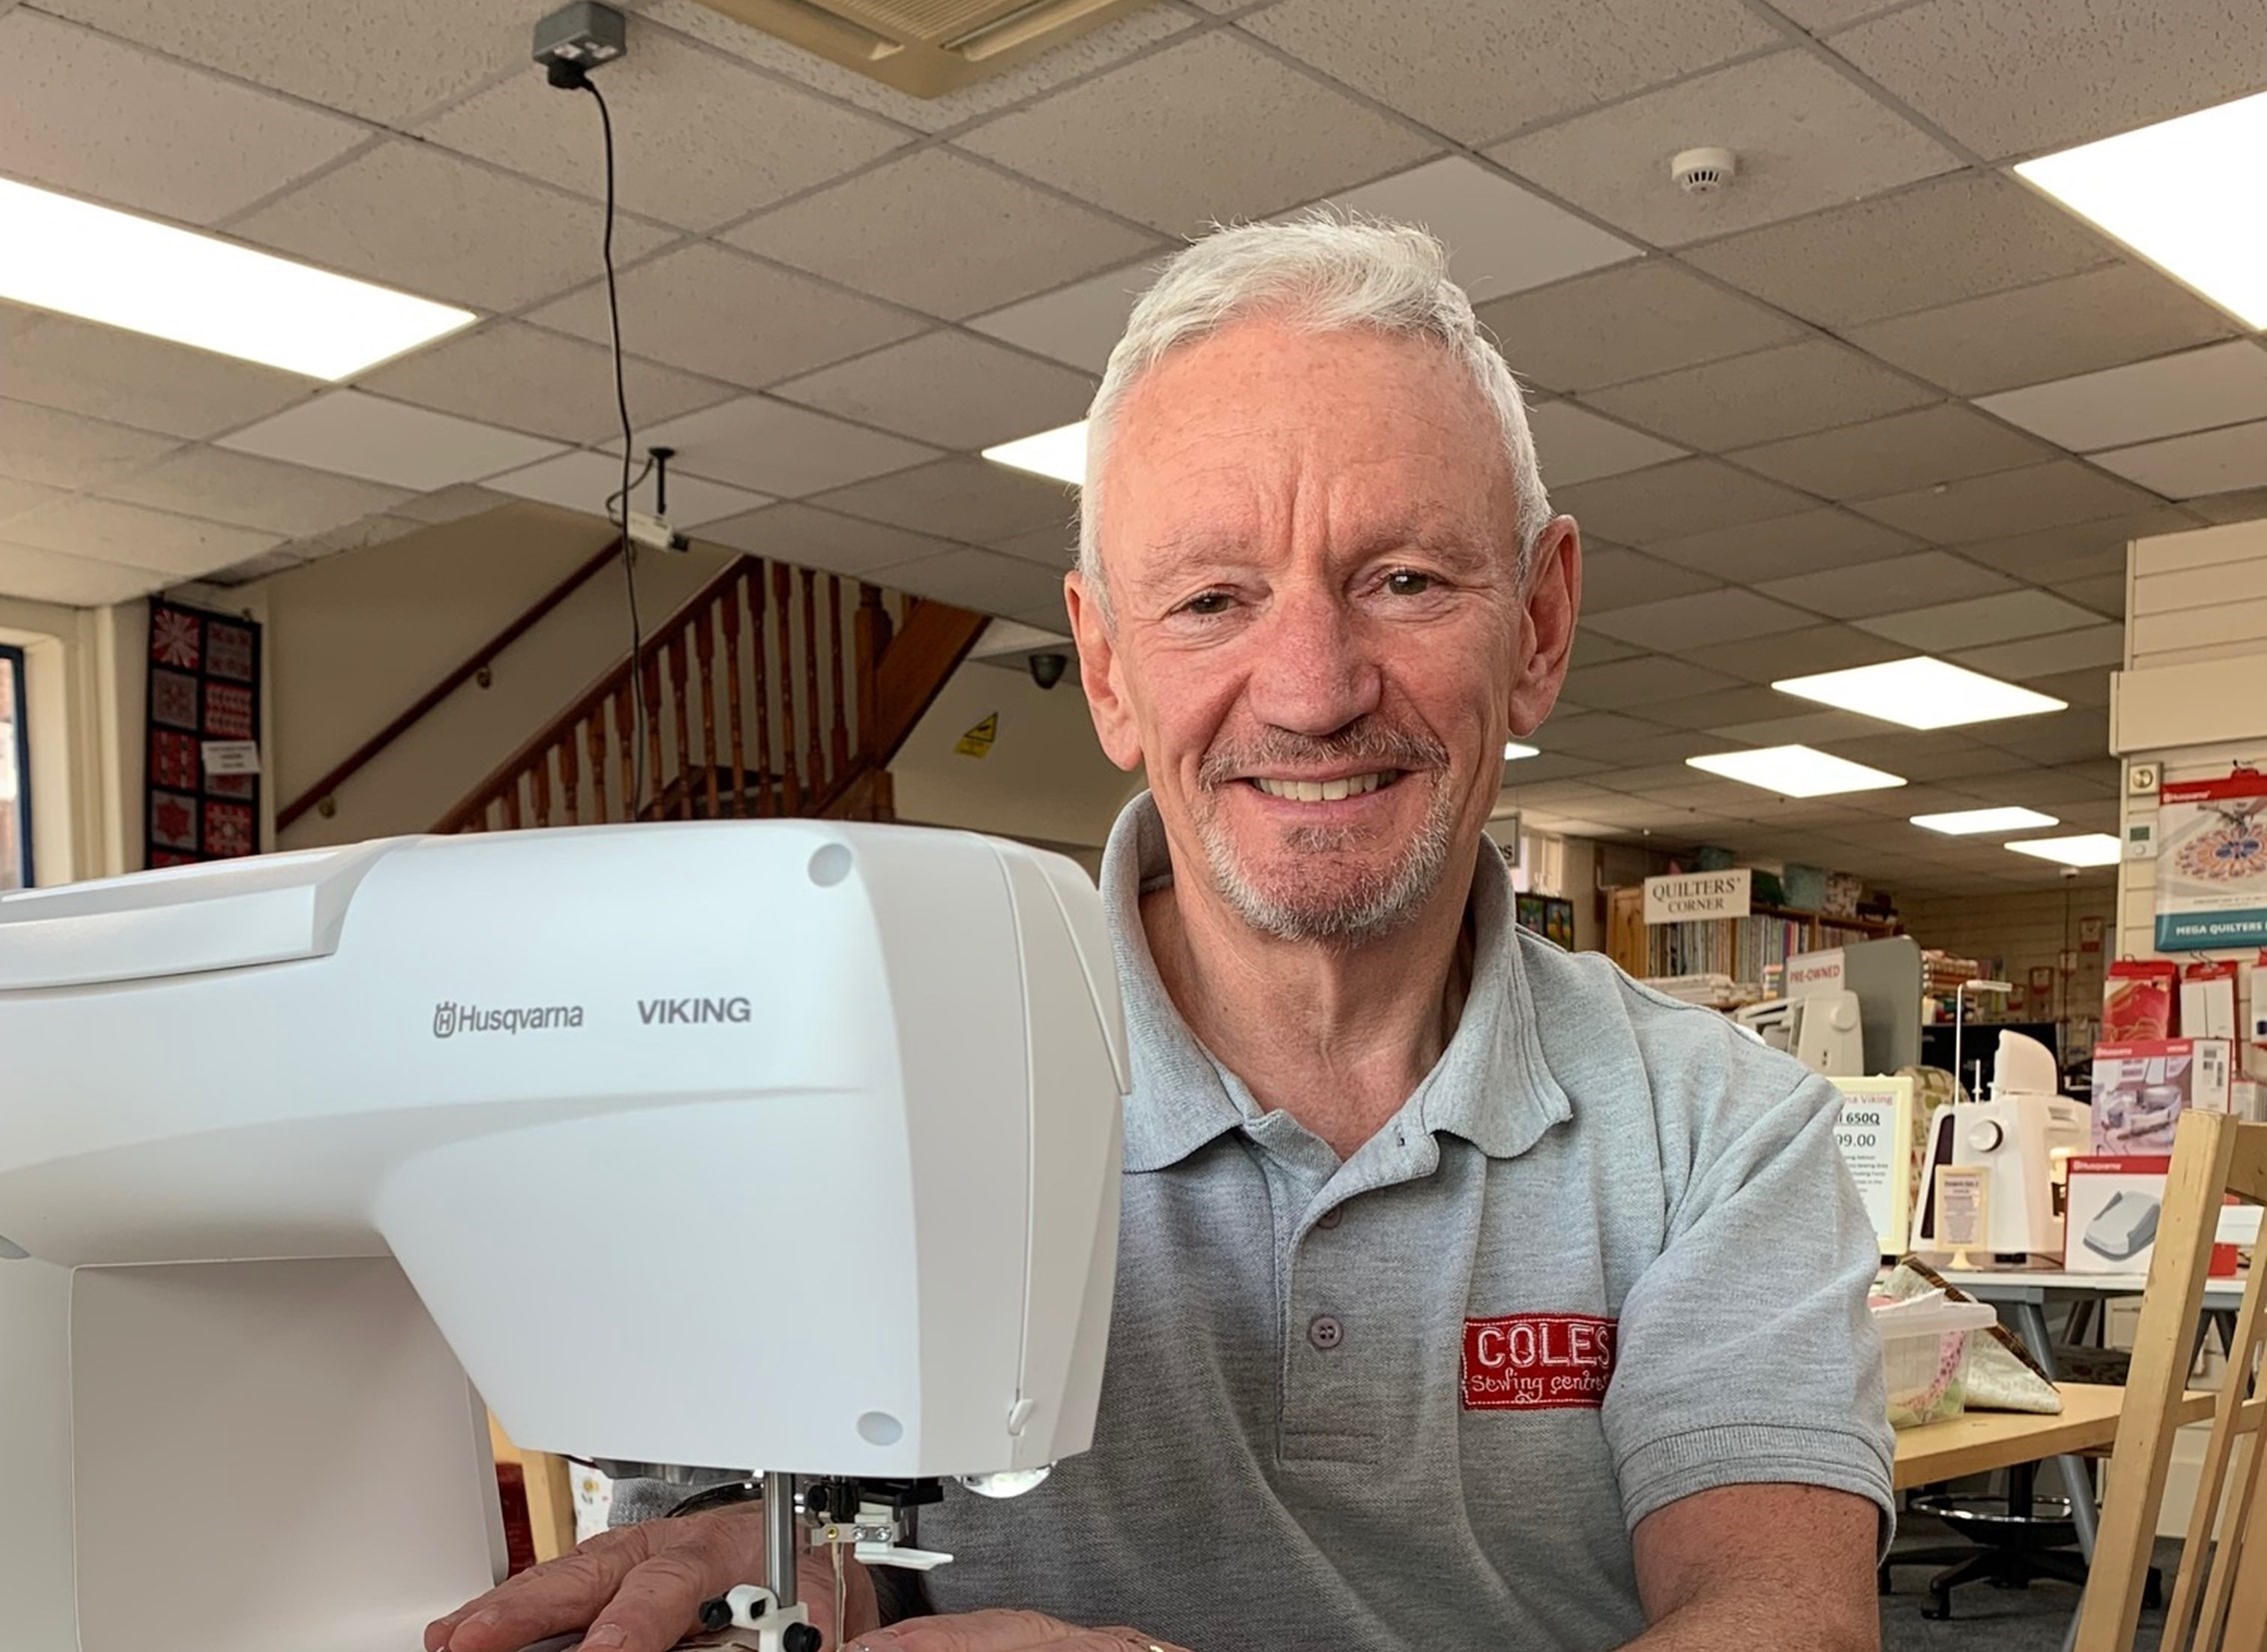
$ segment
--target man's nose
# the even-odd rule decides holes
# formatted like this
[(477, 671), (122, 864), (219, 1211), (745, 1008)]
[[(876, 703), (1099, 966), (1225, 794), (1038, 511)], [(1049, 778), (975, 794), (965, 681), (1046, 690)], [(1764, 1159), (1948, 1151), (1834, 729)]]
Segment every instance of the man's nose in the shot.
[(1333, 596), (1321, 593), (1279, 594), (1252, 640), (1257, 651), (1246, 683), (1251, 712), (1268, 725), (1318, 737), (1334, 733), (1377, 709), (1382, 676), (1354, 616)]

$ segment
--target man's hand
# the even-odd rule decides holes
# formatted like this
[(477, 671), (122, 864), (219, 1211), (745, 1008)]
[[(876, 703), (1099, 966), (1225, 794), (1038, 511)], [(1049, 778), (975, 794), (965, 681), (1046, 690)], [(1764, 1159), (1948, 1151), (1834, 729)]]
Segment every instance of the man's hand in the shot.
[(1033, 1612), (995, 1610), (911, 1620), (858, 1637), (846, 1652), (1182, 1652), (1137, 1630), (1126, 1628), (1087, 1629)]
[[(582, 1644), (594, 1652), (665, 1652), (698, 1627), (699, 1608), (740, 1583), (766, 1583), (762, 1508), (748, 1505), (677, 1519), (661, 1519), (605, 1532), (580, 1545), (574, 1553), (524, 1572), (426, 1628), (425, 1652), (513, 1652), (549, 1637), (587, 1628)], [(806, 1554), (799, 1567), (799, 1593), (824, 1637), (823, 1652), (834, 1652), (832, 1561), (817, 1552)], [(875, 1591), (863, 1567), (845, 1556), (844, 1641), (872, 1632), (880, 1624)]]

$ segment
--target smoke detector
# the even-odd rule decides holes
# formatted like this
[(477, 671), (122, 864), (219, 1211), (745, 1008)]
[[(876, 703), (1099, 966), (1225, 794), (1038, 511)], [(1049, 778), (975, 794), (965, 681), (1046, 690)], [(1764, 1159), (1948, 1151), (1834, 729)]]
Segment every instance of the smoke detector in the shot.
[(1737, 158), (1731, 149), (1711, 146), (1687, 149), (1675, 155), (1670, 164), (1671, 179), (1687, 194), (1700, 195), (1716, 192), (1733, 180), (1737, 171)]

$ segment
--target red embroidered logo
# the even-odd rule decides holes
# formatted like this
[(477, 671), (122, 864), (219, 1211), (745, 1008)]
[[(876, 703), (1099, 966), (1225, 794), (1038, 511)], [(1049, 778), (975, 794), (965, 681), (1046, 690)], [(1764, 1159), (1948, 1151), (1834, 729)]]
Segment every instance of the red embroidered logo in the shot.
[(1463, 1406), (1467, 1409), (1515, 1409), (1600, 1408), (1613, 1373), (1618, 1322), (1608, 1318), (1569, 1314), (1521, 1314), (1465, 1321), (1462, 1360)]

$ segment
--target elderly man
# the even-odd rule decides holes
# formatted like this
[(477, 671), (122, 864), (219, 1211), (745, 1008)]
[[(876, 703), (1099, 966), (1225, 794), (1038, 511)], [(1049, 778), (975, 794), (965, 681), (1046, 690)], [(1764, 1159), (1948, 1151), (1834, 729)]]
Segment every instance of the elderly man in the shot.
[[(1854, 1649), (1877, 1645), (1872, 1563), (1891, 1503), (1883, 1392), (1864, 1300), (1875, 1243), (1838, 1160), (1831, 1088), (1710, 1013), (1655, 997), (1595, 956), (1571, 956), (1515, 929), (1507, 872), (1482, 839), (1506, 741), (1543, 723), (1565, 674), (1581, 586), (1576, 525), (1549, 512), (1517, 388), (1428, 236), (1406, 227), (1320, 220), (1218, 231), (1180, 254), (1135, 310), (1093, 408), (1081, 564), (1066, 586), (1094, 721), (1107, 755), (1150, 784), (1113, 830), (1103, 876), (1133, 1039), (1120, 1278), (1096, 1444), (1016, 1503), (957, 1496), (924, 1514), (921, 1541), (959, 1556), (917, 1588), (856, 1576), (843, 1637), (878, 1652), (1086, 1652), (1169, 1644), (1204, 1652), (1305, 1648)], [(743, 1511), (618, 1529), (431, 1627), (430, 1652), (498, 1652), (589, 1622), (588, 1647), (658, 1652), (689, 1627), (698, 1601), (755, 1572), (757, 1525)]]

